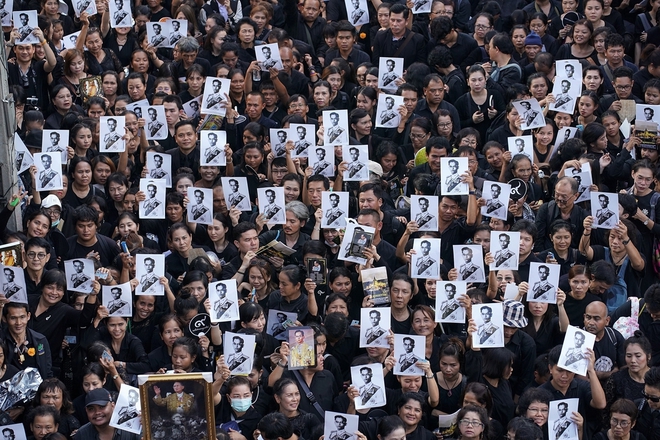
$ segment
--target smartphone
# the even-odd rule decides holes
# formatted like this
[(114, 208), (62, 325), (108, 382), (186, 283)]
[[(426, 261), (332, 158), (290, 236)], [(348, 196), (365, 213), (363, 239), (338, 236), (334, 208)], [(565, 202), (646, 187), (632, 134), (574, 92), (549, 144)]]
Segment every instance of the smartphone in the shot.
[(103, 351), (102, 356), (102, 358), (108, 361), (109, 362), (114, 362), (114, 360), (112, 356), (106, 351)]
[(121, 244), (121, 248), (124, 253), (129, 253), (129, 251), (127, 245), (125, 241), (121, 241), (120, 246)]
[(108, 273), (97, 270), (95, 273), (95, 277), (96, 277), (103, 280), (107, 279), (108, 275)]
[(551, 260), (552, 258), (554, 261), (555, 257), (554, 254), (551, 252), (549, 252), (548, 254), (548, 258), (549, 256)]
[(77, 336), (73, 335), (65, 335), (64, 338), (67, 343), (71, 345), (72, 344), (76, 344), (77, 342)]

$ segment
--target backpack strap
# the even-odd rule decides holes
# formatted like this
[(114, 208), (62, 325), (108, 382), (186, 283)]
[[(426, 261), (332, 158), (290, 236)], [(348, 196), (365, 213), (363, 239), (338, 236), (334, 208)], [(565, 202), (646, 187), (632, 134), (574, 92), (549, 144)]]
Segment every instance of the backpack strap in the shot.
[(660, 198), (660, 193), (654, 191), (651, 198), (650, 203), (650, 209), (649, 216), (650, 220), (655, 222), (656, 209), (655, 211), (655, 209), (657, 205)]

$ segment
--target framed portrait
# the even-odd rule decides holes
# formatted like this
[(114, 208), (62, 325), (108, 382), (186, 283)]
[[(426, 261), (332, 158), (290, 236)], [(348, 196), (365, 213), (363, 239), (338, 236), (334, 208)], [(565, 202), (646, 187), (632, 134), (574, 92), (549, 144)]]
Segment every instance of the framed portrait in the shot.
[[(80, 93), (84, 103), (87, 103), (90, 97), (98, 96), (102, 96), (102, 79), (100, 75), (91, 77), (80, 79)], [(122, 135), (123, 135), (123, 130), (121, 131)], [(103, 127), (103, 125), (100, 126)]]
[(288, 341), (290, 347), (290, 351), (288, 363), (288, 369), (295, 370), (316, 366), (316, 347), (313, 328), (309, 327), (291, 327), (287, 329)]
[(22, 247), (22, 243), (19, 242), (15, 243), (11, 243), (0, 246), (0, 264), (4, 266), (12, 266), (21, 267), (23, 266)]
[(324, 258), (308, 258), (307, 260), (308, 276), (312, 281), (318, 285), (322, 285), (327, 283), (326, 276), (327, 260)]
[(196, 373), (149, 375), (138, 375), (138, 380), (141, 398), (143, 435), (147, 439), (184, 438), (203, 440), (215, 439), (215, 417), (212, 388), (213, 376), (212, 372)]

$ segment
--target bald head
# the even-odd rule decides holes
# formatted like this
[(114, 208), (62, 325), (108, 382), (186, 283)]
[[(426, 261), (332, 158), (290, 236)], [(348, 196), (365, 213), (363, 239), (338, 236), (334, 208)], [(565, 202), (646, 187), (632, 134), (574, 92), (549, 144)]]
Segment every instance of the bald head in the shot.
[(607, 316), (607, 312), (608, 312), (606, 304), (600, 301), (595, 301), (586, 306), (585, 312), (586, 314), (599, 316), (603, 318)]
[(596, 335), (598, 341), (604, 336), (605, 327), (609, 324), (610, 320), (606, 304), (600, 301), (595, 301), (586, 306), (584, 317), (584, 327), (587, 332)]
[(556, 188), (561, 188), (573, 194), (578, 193), (578, 182), (572, 177), (565, 176), (557, 181)]

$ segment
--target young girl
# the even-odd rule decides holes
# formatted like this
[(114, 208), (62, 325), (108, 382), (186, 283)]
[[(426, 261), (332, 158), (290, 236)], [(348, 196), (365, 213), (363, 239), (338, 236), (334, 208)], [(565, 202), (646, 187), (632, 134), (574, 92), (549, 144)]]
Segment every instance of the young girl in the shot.
[(77, 157), (84, 157), (91, 160), (95, 156), (95, 152), (91, 150), (92, 142), (92, 134), (91, 130), (87, 125), (81, 124), (77, 124), (70, 130), (71, 142), (72, 146)]
[(548, 164), (551, 151), (552, 153), (553, 147), (552, 143), (555, 134), (552, 122), (550, 119), (546, 118), (546, 125), (535, 130), (534, 131), (534, 162), (540, 167)]
[(597, 117), (595, 113), (599, 105), (599, 101), (597, 96), (594, 92), (584, 91), (578, 101), (578, 110), (579, 114), (578, 119), (578, 123), (584, 127), (593, 122), (597, 121)]

